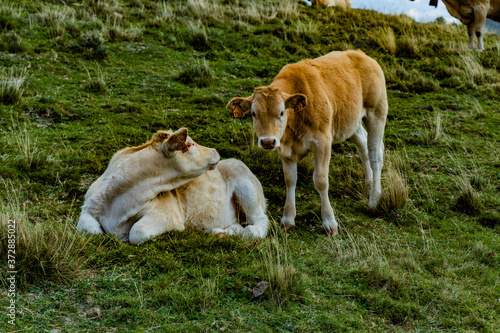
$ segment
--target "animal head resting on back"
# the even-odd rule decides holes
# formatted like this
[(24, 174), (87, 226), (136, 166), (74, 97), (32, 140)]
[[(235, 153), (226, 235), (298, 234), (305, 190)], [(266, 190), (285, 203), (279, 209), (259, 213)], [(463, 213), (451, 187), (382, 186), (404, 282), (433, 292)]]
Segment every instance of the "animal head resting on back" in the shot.
[(185, 183), (216, 167), (220, 157), (216, 150), (196, 144), (189, 136), (187, 128), (182, 128), (175, 132), (169, 131), (157, 131), (149, 142), (137, 147), (127, 148), (117, 153), (112, 159), (106, 172), (113, 178), (113, 187), (124, 189), (132, 187), (138, 187), (141, 183), (150, 184), (155, 188), (154, 192), (170, 190), (181, 183)]

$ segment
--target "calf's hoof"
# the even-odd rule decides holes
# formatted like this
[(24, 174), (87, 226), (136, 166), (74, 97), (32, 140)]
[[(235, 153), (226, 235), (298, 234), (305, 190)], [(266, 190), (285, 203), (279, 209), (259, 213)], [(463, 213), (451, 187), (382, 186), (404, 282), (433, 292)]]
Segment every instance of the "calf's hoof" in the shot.
[(292, 228), (296, 226), (295, 225), (294, 219), (287, 218), (283, 217), (281, 220), (280, 227), (283, 230), (287, 230)]
[(325, 232), (326, 232), (327, 236), (334, 236), (338, 235), (339, 231), (338, 227), (334, 227), (336, 228), (324, 228)]
[(267, 229), (265, 230), (260, 230), (262, 229), (253, 225), (248, 225), (243, 229), (242, 234), (245, 239), (249, 239), (264, 238), (266, 234)]
[(376, 210), (379, 204), (381, 199), (381, 194), (379, 193), (374, 194), (376, 195), (372, 194), (369, 198), (368, 205), (371, 210)]
[(295, 225), (287, 225), (281, 224), (280, 226), (282, 230), (286, 231), (287, 230), (295, 227)]
[(324, 220), (323, 221), (323, 228), (328, 236), (334, 236), (338, 234), (338, 225), (334, 217), (332, 218), (328, 218)]

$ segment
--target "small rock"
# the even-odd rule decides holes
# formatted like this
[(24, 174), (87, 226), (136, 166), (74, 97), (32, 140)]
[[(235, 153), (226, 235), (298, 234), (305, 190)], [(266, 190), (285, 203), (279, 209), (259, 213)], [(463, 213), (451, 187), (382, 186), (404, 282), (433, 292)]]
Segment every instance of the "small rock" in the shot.
[(269, 284), (267, 281), (261, 281), (253, 288), (252, 293), (254, 297), (258, 297), (262, 295), (267, 288)]

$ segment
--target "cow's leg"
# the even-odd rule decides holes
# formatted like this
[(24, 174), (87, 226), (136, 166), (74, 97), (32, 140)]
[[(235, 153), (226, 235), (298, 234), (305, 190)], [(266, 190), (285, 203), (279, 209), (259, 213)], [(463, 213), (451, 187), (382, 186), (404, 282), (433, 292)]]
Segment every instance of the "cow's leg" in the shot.
[(212, 234), (219, 235), (223, 234), (234, 235), (242, 234), (244, 230), (244, 229), (239, 223), (235, 223), (228, 227), (223, 229), (221, 228), (215, 228), (211, 230)]
[(104, 232), (101, 225), (100, 224), (96, 219), (87, 212), (83, 213), (82, 213), (79, 219), (77, 226), (77, 231), (82, 233), (99, 234), (103, 234)]
[(234, 194), (246, 216), (248, 225), (240, 231), (242, 232), (244, 238), (264, 238), (267, 234), (269, 222), (266, 212), (266, 206), (262, 188), (257, 178), (250, 172), (241, 180), (235, 185)]
[(474, 44), (475, 28), (475, 24), (474, 22), (467, 25), (467, 30), (469, 39), (468, 48), (470, 50), (474, 50)]
[(478, 51), (482, 51), (484, 50), (483, 39), (483, 30), (485, 25), (487, 14), (488, 9), (484, 6), (479, 6), (474, 9), (475, 23), (474, 21), (475, 29), (475, 34), (478, 40), (477, 49)]
[(314, 153), (315, 155), (315, 169), (313, 175), (313, 179), (315, 187), (319, 194), (321, 199), (321, 216), (323, 223), (323, 227), (328, 235), (334, 235), (338, 234), (338, 227), (332, 207), (328, 196), (329, 182), (328, 178), (331, 153), (331, 141), (326, 142), (320, 142), (316, 145)]
[(169, 215), (156, 211), (147, 214), (134, 224), (130, 230), (129, 237), (130, 243), (138, 245), (153, 237), (160, 235), (166, 232), (175, 230), (182, 231), (185, 229), (182, 221), (178, 218), (177, 214)]
[(281, 220), (280, 227), (285, 230), (286, 230), (295, 226), (295, 218), (296, 214), (295, 201), (295, 193), (297, 178), (297, 163), (293, 161), (283, 157), (282, 156), (281, 161), (282, 161), (284, 174), (287, 193), (283, 216)]
[(368, 150), (367, 133), (361, 123), (360, 123), (359, 127), (357, 131), (350, 139), (356, 144), (358, 152), (360, 156), (365, 172), (365, 184), (367, 196), (369, 198), (371, 190), (373, 179), (373, 173), (371, 167)]
[(387, 112), (382, 112), (383, 116), (373, 110), (371, 113), (368, 113), (366, 122), (368, 134), (368, 149), (370, 162), (373, 174), (373, 180), (368, 204), (371, 209), (375, 209), (378, 205), (382, 194), (381, 185), (381, 173), (383, 166), (384, 149), (383, 138), (385, 128), (386, 116)]

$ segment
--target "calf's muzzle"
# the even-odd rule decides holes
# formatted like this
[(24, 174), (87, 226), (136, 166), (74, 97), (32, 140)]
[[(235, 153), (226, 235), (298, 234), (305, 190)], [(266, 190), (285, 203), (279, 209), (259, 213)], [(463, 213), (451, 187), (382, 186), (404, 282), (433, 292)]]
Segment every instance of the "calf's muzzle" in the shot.
[(276, 139), (271, 137), (272, 138), (261, 138), (260, 141), (260, 146), (264, 149), (274, 149), (276, 144)]

